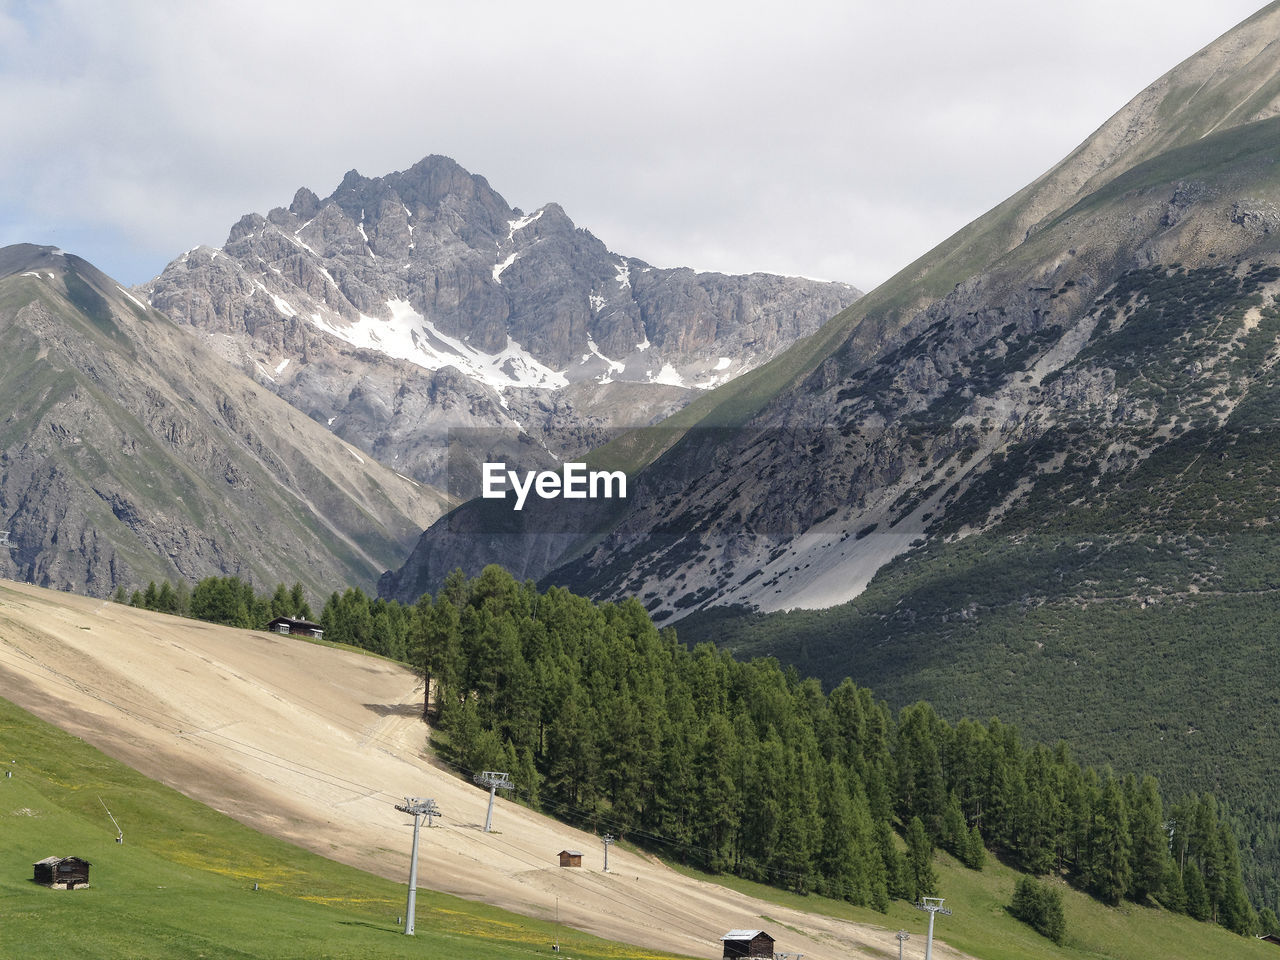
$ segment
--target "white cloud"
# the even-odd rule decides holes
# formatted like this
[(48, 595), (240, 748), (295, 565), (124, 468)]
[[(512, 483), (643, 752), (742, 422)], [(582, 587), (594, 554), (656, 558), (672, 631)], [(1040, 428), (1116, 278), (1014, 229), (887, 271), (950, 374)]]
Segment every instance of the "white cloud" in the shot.
[(867, 286), (883, 279), (1057, 161), (1147, 83), (1253, 11), (1252, 4), (1082, 0), (1076, 3), (938, 2), (653, 3), (625, 6), (578, 3), (252, 3), (188, 4), (50, 0), (0, 7), (0, 107), (8, 128), (0, 149), (0, 240), (56, 243), (79, 252), (128, 283), (146, 279), (180, 251), (201, 242), (219, 245), (239, 215), (287, 203), (299, 185), (326, 196), (350, 167), (372, 176), (407, 167), (427, 153), (444, 153), (483, 176), (513, 204), (529, 210), (553, 199), (615, 250), (659, 263), (738, 272), (760, 269), (841, 279)]

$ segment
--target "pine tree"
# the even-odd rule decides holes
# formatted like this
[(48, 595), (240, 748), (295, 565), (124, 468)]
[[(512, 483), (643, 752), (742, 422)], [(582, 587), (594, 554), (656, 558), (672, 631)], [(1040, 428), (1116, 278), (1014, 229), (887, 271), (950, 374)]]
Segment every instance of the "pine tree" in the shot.
[(178, 612), (177, 607), (177, 596), (171, 584), (167, 580), (162, 583), (157, 596), (157, 609), (163, 612), (173, 614)]
[(595, 734), (598, 729), (597, 719), (586, 701), (585, 693), (579, 688), (567, 698), (560, 713), (548, 731), (548, 745), (544, 793), (560, 803), (574, 808), (591, 809), (596, 797), (596, 778), (599, 766), (599, 749)]
[(1195, 863), (1191, 862), (1185, 868), (1182, 879), (1186, 897), (1186, 908), (1188, 915), (1197, 920), (1206, 921), (1210, 919), (1211, 913), (1209, 900), (1203, 879), (1200, 871)]
[(1192, 818), (1188, 846), (1189, 854), (1196, 859), (1203, 882), (1208, 908), (1206, 919), (1218, 920), (1220, 907), (1225, 890), (1222, 838), (1215, 797), (1205, 793), (1197, 801)]
[(770, 865), (787, 879), (788, 887), (798, 893), (810, 892), (812, 865), (820, 842), (822, 823), (819, 814), (819, 800), (814, 758), (802, 743), (788, 752), (785, 781), (786, 786), (781, 799), (782, 816), (780, 821), (778, 839)]
[(986, 859), (986, 851), (982, 836), (976, 823), (970, 829), (963, 862), (970, 868), (976, 870), (982, 870)]
[(957, 794), (953, 790), (943, 814), (940, 845), (958, 859), (965, 861), (968, 850), (969, 833)]
[(1173, 857), (1169, 855), (1166, 859), (1160, 897), (1160, 902), (1168, 910), (1179, 913), (1186, 913), (1188, 908), (1187, 894), (1183, 884), (1183, 878)]
[(914, 901), (915, 897), (914, 885), (894, 841), (892, 830), (887, 819), (877, 819), (875, 827), (877, 848), (884, 868), (886, 885), (889, 897), (898, 897)]
[(1090, 888), (1104, 902), (1115, 905), (1129, 892), (1132, 877), (1130, 864), (1131, 840), (1128, 816), (1123, 792), (1115, 779), (1109, 776), (1104, 787), (1099, 810), (1095, 815), (1096, 842), (1089, 877)]
[(275, 589), (270, 602), (271, 619), (279, 617), (293, 617), (293, 604), (286, 587), (283, 583), (279, 583)]
[(933, 848), (920, 817), (913, 817), (909, 825), (906, 836), (907, 848), (907, 866), (914, 889), (913, 899), (918, 901), (920, 898), (934, 895), (937, 890), (937, 876), (933, 866)]
[(475, 703), (471, 698), (463, 698), (460, 702), (448, 704), (441, 718), (440, 726), (449, 734), (449, 745), (455, 759), (459, 764), (473, 771), (480, 768), (471, 767), (470, 762), (480, 750), (479, 742), (482, 730)]
[(191, 599), (191, 589), (187, 581), (179, 579), (173, 591), (174, 595), (173, 612), (178, 615), (185, 616), (189, 615)]
[(757, 788), (744, 806), (742, 842), (745, 872), (757, 879), (764, 879), (764, 870), (779, 842), (783, 812), (782, 794), (786, 786), (776, 773), (785, 770), (786, 751), (778, 734), (771, 730), (769, 735), (758, 742), (752, 767), (756, 773)]
[(930, 704), (922, 702), (903, 709), (900, 716), (896, 757), (898, 765), (898, 801), (899, 815), (904, 822), (908, 817), (920, 816), (930, 838), (941, 836), (943, 816), (948, 797), (940, 757), (944, 726)]
[(304, 590), (300, 582), (295, 582), (290, 590), (290, 601), (293, 617), (309, 621), (312, 617), (312, 612), (306, 598)]
[(540, 778), (535, 765), (531, 748), (526, 746), (519, 750), (516, 761), (512, 770), (512, 776), (521, 795), (532, 809), (537, 810), (540, 806)]
[(408, 641), (408, 656), (411, 667), (424, 682), (423, 719), (429, 719), (433, 686), (436, 692), (436, 717), (440, 715), (439, 689), (444, 685), (453, 686), (459, 678), (460, 638), (460, 626), (457, 608), (442, 598), (433, 604), (429, 594), (423, 594), (414, 610)]
[(1220, 846), (1223, 852), (1222, 863), (1222, 892), (1218, 920), (1223, 927), (1242, 935), (1251, 933), (1256, 923), (1256, 917), (1243, 886), (1240, 869), (1238, 846), (1232, 830), (1225, 822), (1220, 827)]
[(1264, 907), (1258, 913), (1258, 926), (1259, 934), (1263, 936), (1270, 934), (1280, 933), (1280, 922), (1274, 910), (1270, 907)]
[(1040, 782), (1027, 782), (1025, 791), (1019, 798), (1018, 832), (1021, 863), (1026, 870), (1036, 874), (1048, 873), (1053, 863), (1053, 834), (1052, 817), (1054, 801), (1047, 784)]
[(871, 906), (882, 911), (887, 908), (888, 894), (884, 866), (876, 846), (874, 825), (868, 800), (861, 782), (856, 774), (850, 773), (847, 778), (849, 802), (849, 817), (847, 828), (854, 866), (851, 871), (854, 884), (854, 898), (852, 902)]
[(1163, 817), (1157, 782), (1154, 777), (1146, 776), (1135, 793), (1133, 809), (1130, 818), (1130, 831), (1132, 838), (1132, 895), (1137, 901), (1149, 897), (1158, 897), (1163, 885), (1169, 854), (1168, 843), (1163, 824)]
[(708, 868), (716, 873), (728, 867), (734, 825), (741, 816), (739, 786), (735, 778), (738, 746), (733, 728), (723, 714), (717, 713), (711, 716), (706, 728), (694, 747), (693, 771), (694, 785), (694, 813), (691, 828), (693, 843), (706, 851)]

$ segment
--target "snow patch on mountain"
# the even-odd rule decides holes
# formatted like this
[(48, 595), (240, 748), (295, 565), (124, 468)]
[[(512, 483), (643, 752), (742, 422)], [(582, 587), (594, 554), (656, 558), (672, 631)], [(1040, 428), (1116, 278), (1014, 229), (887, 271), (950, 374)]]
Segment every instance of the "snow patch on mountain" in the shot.
[(596, 379), (603, 384), (613, 383), (612, 373), (622, 373), (625, 369), (625, 363), (611, 359), (602, 353), (592, 337), (588, 334), (587, 343), (589, 354), (583, 355), (583, 363), (587, 362), (592, 355), (606, 363), (606, 371)]
[(293, 318), (298, 315), (297, 311), (286, 301), (276, 294), (270, 294), (272, 300), (277, 310), (287, 317)]
[(655, 376), (651, 370), (647, 372), (648, 380), (652, 383), (680, 387), (685, 387), (687, 385), (680, 373), (669, 363), (665, 363)]
[(518, 257), (520, 253), (513, 253), (504, 260), (494, 266), (492, 275), (495, 282), (501, 284), (501, 275), (507, 268), (511, 266)]
[(360, 314), (358, 322), (349, 324), (324, 318), (320, 313), (312, 313), (311, 320), (315, 325), (354, 346), (378, 351), (395, 358), (405, 360), (432, 371), (451, 366), (497, 390), (509, 388), (562, 388), (569, 384), (564, 374), (543, 365), (517, 342), (508, 337), (505, 348), (495, 354), (488, 354), (442, 332), (404, 300), (390, 299), (385, 302), (392, 316), (388, 321)]
[(539, 209), (533, 213), (508, 222), (509, 230), (507, 240), (511, 241), (516, 233), (540, 218), (543, 215), (544, 209)]
[(121, 286), (117, 285), (117, 290), (118, 290), (139, 307), (145, 310), (147, 308), (145, 304), (127, 290)]

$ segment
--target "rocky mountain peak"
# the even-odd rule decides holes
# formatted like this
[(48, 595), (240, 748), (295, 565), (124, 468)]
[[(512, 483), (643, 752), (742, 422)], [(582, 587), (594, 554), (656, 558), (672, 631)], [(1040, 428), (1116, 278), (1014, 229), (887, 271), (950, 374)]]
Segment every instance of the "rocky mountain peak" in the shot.
[[(374, 178), (363, 177), (354, 169), (348, 172), (328, 200), (337, 205), (351, 222), (366, 225), (366, 232), (377, 231), (384, 217), (391, 216), (393, 221), (408, 220), (432, 221), (443, 218), (454, 226), (460, 235), (477, 241), (492, 239), (512, 216), (512, 210), (482, 177), (470, 174), (450, 158), (433, 155), (425, 158), (406, 170)], [(389, 254), (389, 250), (379, 250), (375, 243), (371, 248), (374, 253)]]
[[(189, 250), (144, 289), (152, 304), (181, 322), (226, 335), (222, 350), (260, 380), (361, 447), (400, 459), (419, 480), (438, 481), (439, 458), (418, 448), (439, 443), (433, 427), (413, 442), (397, 420), (412, 413), (437, 425), (462, 422), (539, 433), (551, 428), (541, 411), (554, 409), (576, 438), (589, 423), (648, 422), (677, 408), (699, 393), (765, 362), (796, 339), (811, 333), (860, 294), (852, 286), (757, 274), (737, 277), (658, 267), (613, 252), (552, 201), (529, 213), (513, 208), (484, 180), (445, 156), (428, 156), (408, 169), (369, 179), (352, 169), (326, 199), (300, 188), (290, 205), (240, 219), (221, 251)], [(437, 406), (440, 389), (432, 374), (451, 366), (469, 379), (468, 398)], [(537, 391), (568, 391), (562, 402), (543, 402)], [(625, 403), (615, 402), (614, 384), (630, 384)], [(386, 410), (381, 428), (369, 410), (380, 405)], [(359, 417), (348, 399), (361, 386)], [(458, 419), (462, 410), (498, 412)], [(579, 413), (565, 418), (565, 405)]]
[(321, 202), (314, 192), (305, 187), (301, 187), (297, 191), (288, 209), (290, 213), (302, 220), (312, 219), (316, 215)]

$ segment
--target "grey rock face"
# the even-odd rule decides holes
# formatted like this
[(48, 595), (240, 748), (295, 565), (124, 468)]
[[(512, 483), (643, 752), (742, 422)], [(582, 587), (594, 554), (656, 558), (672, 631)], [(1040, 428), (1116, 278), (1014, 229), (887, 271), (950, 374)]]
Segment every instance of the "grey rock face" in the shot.
[(614, 253), (552, 202), (530, 214), (511, 207), (484, 181), (445, 157), (431, 156), (402, 172), (371, 179), (351, 171), (327, 199), (302, 188), (288, 207), (242, 217), (221, 250), (197, 248), (173, 261), (144, 291), (153, 307), (210, 335), (210, 345), (262, 383), (354, 444), (421, 481), (441, 481), (443, 439), (450, 428), (497, 427), (533, 435), (557, 452), (572, 450), (599, 427), (643, 424), (664, 416), (699, 393), (763, 363), (843, 309), (860, 294), (848, 285), (758, 274), (737, 277), (658, 267)]
[(240, 575), (259, 586), (300, 581), (315, 600), (346, 584), (370, 584), (448, 504), (438, 492), (399, 477), (374, 463), (207, 351), (194, 334), (146, 308), (85, 261), (42, 247), (22, 245), (0, 249), (0, 327), (8, 352), (0, 377), (5, 412), (0, 415), (0, 525), (8, 542), (0, 547), (0, 575), (103, 597), (121, 585), (130, 591), (152, 579), (196, 581), (210, 575)]
[[(806, 378), (775, 396), (740, 430), (691, 432), (635, 479), (636, 493), (606, 528), (590, 527), (551, 558), (541, 542), (473, 536), (463, 550), (467, 520), (474, 534), (488, 532), (462, 511), (427, 532), (402, 570), (383, 580), (381, 589), (406, 597), (436, 586), (440, 573), (464, 562), (517, 557), (524, 573), (603, 599), (638, 595), (658, 620), (717, 605), (741, 604), (764, 610), (827, 607), (856, 597), (883, 565), (924, 542), (990, 528), (1055, 474), (1089, 464), (1099, 475), (1133, 469), (1188, 427), (1213, 431), (1250, 390), (1254, 373), (1231, 361), (1232, 351), (1256, 336), (1270, 357), (1269, 333), (1254, 333), (1280, 291), (1273, 278), (1259, 291), (1251, 320), (1244, 299), (1215, 307), (1186, 297), (1185, 316), (1212, 319), (1221, 337), (1196, 340), (1138, 323), (1119, 335), (1143, 301), (1108, 300), (1142, 269), (1158, 267), (1155, 283), (1201, 284), (1214, 269), (1231, 274), (1214, 282), (1222, 292), (1277, 261), (1265, 224), (1277, 191), (1245, 149), (1242, 160), (1221, 163), (1207, 189), (1176, 177), (1077, 205), (1007, 256), (918, 308), (874, 354), (853, 358), (846, 342), (813, 362)], [(1143, 336), (1179, 343), (1168, 369), (1144, 375), (1141, 348), (1124, 345)], [(1239, 134), (1261, 154), (1269, 151), (1280, 122), (1272, 118)], [(1174, 396), (1157, 401), (1166, 378), (1187, 377)], [(1027, 448), (1041, 442), (1061, 455), (1027, 460)]]

